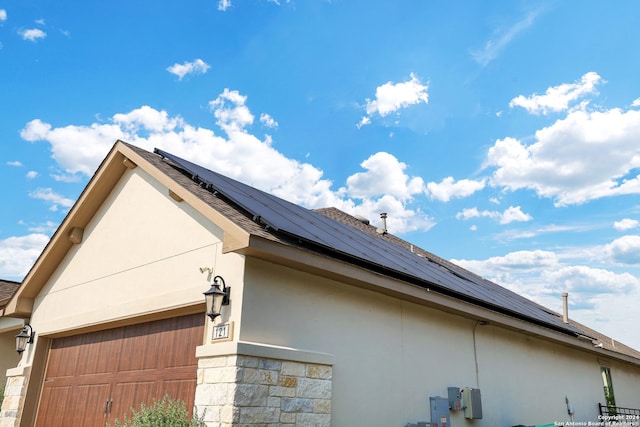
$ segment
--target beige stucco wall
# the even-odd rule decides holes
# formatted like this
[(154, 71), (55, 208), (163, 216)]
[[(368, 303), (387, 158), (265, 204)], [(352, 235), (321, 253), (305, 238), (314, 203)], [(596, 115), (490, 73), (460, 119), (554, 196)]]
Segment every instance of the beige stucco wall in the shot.
[(15, 337), (21, 330), (23, 323), (22, 319), (17, 319), (2, 317), (0, 320), (0, 386), (6, 382), (5, 373), (7, 369), (15, 367), (20, 358), (15, 349), (16, 344)]
[[(549, 423), (568, 420), (565, 401), (566, 396), (575, 408), (575, 420), (597, 420), (597, 403), (604, 400), (598, 357), (593, 355), (489, 325), (478, 325), (473, 321), (333, 281), (322, 279), (262, 261), (247, 259), (241, 340), (329, 353), (334, 356), (333, 376), (332, 425), (375, 425), (404, 426), (407, 422), (429, 421), (429, 396), (447, 396), (447, 386), (481, 387), (484, 419), (474, 421), (473, 426), (488, 426)], [(638, 369), (616, 365), (611, 368), (618, 404), (640, 407), (638, 388)], [(461, 413), (452, 413), (452, 425), (467, 425)]]
[(616, 405), (620, 407), (633, 408), (640, 408), (640, 373), (638, 369), (630, 365), (617, 362), (613, 362), (609, 360), (602, 360), (601, 364), (610, 368), (611, 372), (612, 380), (616, 401)]
[[(31, 323), (40, 337), (77, 328), (203, 303), (203, 294), (210, 286), (212, 276), (200, 272), (199, 267), (213, 267), (214, 273), (222, 275), (228, 283), (242, 283), (243, 256), (221, 253), (223, 231), (200, 214), (185, 202), (177, 202), (168, 196), (168, 190), (139, 167), (126, 172), (95, 216), (85, 229), (82, 243), (73, 247), (36, 299)], [(234, 286), (232, 301), (241, 301), (241, 286)]]

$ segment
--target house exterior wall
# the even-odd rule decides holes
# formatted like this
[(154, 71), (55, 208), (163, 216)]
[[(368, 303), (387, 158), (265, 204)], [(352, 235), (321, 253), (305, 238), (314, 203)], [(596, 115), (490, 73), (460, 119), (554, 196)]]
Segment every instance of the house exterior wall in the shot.
[(32, 326), (42, 335), (143, 314), (161, 311), (204, 302), (202, 293), (208, 289), (207, 276), (199, 271), (200, 266), (214, 267), (216, 274), (241, 277), (242, 264), (240, 255), (221, 255), (222, 230), (207, 220), (185, 203), (176, 202), (168, 196), (168, 191), (140, 169), (140, 167), (126, 173), (85, 230), (82, 243), (74, 246), (35, 300)]
[[(491, 325), (481, 325), (474, 321), (344, 284), (300, 272), (255, 259), (247, 259), (240, 340), (331, 354), (335, 359), (332, 381), (332, 425), (378, 425), (397, 426), (429, 420), (429, 396), (447, 396), (447, 386), (481, 388), (483, 418), (472, 422), (477, 426), (538, 424), (568, 421), (565, 397), (575, 407), (574, 420), (594, 421), (598, 419), (598, 402), (605, 403), (599, 365), (604, 362), (595, 355)], [(616, 397), (620, 406), (640, 407), (638, 368), (613, 362), (611, 367)], [(452, 426), (466, 424), (461, 411), (451, 415)]]
[[(601, 366), (610, 368), (616, 403), (617, 406), (627, 408), (640, 408), (640, 374), (637, 369), (627, 364), (606, 360), (600, 360)], [(603, 398), (602, 404), (605, 403)]]
[(15, 366), (19, 359), (19, 357), (15, 350), (16, 346), (15, 336), (20, 332), (23, 322), (21, 319), (16, 319), (4, 317), (0, 317), (0, 386), (5, 383), (4, 376), (6, 370)]
[[(215, 322), (231, 324), (229, 340), (212, 340), (213, 323), (207, 320), (203, 345), (197, 349), (198, 375), (195, 403), (205, 414), (209, 427), (230, 427), (234, 425), (400, 426), (429, 420), (429, 396), (446, 396), (449, 386), (481, 388), (483, 418), (470, 424), (481, 427), (547, 423), (568, 421), (565, 398), (575, 407), (575, 420), (597, 421), (597, 402), (604, 402), (600, 366), (610, 367), (618, 406), (640, 407), (640, 368), (608, 359), (605, 352), (588, 353), (489, 324), (484, 325), (469, 319), (249, 257), (221, 252), (225, 232), (186, 203), (170, 198), (167, 189), (139, 167), (127, 171), (85, 229), (82, 242), (73, 247), (36, 298), (30, 322), (36, 332), (36, 344), (28, 346), (17, 367), (8, 370), (8, 392), (0, 414), (0, 427), (20, 425), (20, 416), (32, 371), (45, 364), (46, 346), (53, 338), (120, 323), (200, 305), (214, 275), (222, 275), (231, 289), (231, 304)], [(452, 425), (468, 425), (460, 411), (451, 415)], [(213, 267), (213, 275), (202, 274), (198, 267)]]
[[(243, 257), (238, 254), (221, 254), (223, 231), (184, 202), (177, 202), (168, 196), (168, 190), (140, 168), (127, 171), (84, 230), (82, 242), (72, 248), (35, 300), (33, 313), (30, 322), (36, 333), (36, 343), (28, 346), (17, 367), (8, 370), (8, 380), (15, 385), (8, 403), (6, 398), (0, 416), (0, 427), (20, 425), (19, 415), (23, 405), (34, 357), (41, 337), (75, 334), (74, 330), (114, 322), (126, 322), (130, 318), (150, 315), (202, 304), (204, 317), (203, 293), (210, 287), (211, 277), (200, 272), (199, 267), (212, 267), (215, 274), (223, 275), (229, 283), (242, 283)], [(234, 286), (232, 290), (232, 301), (242, 301), (242, 286)], [(230, 318), (232, 311), (227, 311), (225, 320), (240, 324), (240, 319)]]

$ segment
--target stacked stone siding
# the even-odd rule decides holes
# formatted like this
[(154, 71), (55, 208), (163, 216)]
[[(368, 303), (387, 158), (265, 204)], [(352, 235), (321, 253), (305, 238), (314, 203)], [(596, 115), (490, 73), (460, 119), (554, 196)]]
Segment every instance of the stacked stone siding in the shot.
[(208, 427), (219, 427), (244, 426), (259, 427), (330, 426), (331, 412), (332, 366), (263, 358), (251, 356), (234, 355), (213, 357), (200, 359), (198, 369), (198, 382), (195, 399), (195, 404), (199, 414), (204, 414)]
[(26, 389), (26, 378), (23, 376), (12, 376), (7, 378), (6, 385), (4, 391), (4, 399), (0, 411), (0, 427), (12, 427), (18, 424), (19, 418), (23, 403), (24, 396)]

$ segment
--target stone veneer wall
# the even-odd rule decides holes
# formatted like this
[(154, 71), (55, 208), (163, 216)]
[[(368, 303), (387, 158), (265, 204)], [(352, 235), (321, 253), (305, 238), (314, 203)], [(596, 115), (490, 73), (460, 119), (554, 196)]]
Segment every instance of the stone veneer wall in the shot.
[(330, 427), (331, 420), (332, 367), (324, 364), (307, 363), (239, 355), (227, 355), (214, 357), (200, 358), (198, 366), (198, 378), (195, 399), (195, 405), (199, 415), (203, 414), (208, 427), (256, 426), (269, 427), (278, 426), (282, 427), (307, 426)]
[(6, 385), (4, 391), (4, 399), (0, 411), (0, 427), (13, 427), (18, 425), (19, 417), (22, 408), (26, 386), (26, 377), (21, 375), (16, 376), (8, 376), (6, 379)]

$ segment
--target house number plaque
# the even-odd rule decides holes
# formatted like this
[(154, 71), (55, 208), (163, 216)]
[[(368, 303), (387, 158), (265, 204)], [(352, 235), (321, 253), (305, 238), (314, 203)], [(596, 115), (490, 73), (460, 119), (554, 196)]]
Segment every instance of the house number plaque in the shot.
[(212, 339), (213, 341), (220, 340), (225, 340), (229, 339), (230, 335), (230, 330), (231, 328), (229, 323), (224, 323), (226, 324), (222, 324), (214, 326), (212, 335)]

